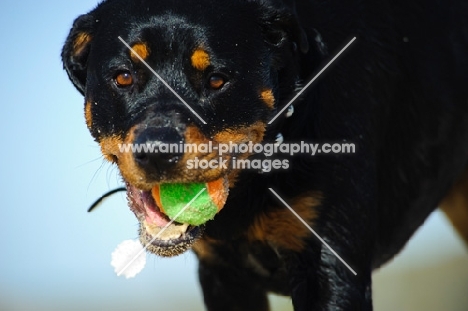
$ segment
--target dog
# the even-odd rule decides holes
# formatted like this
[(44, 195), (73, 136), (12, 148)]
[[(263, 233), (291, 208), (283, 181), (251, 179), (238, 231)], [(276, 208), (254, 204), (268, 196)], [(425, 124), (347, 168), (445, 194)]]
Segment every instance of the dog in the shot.
[[(140, 222), (140, 239), (150, 252), (162, 256), (176, 256), (192, 248), (199, 259), (199, 276), (207, 310), (269, 310), (267, 292), (291, 296), (294, 310), (372, 310), (371, 273), (398, 253), (433, 210), (441, 206), (464, 238), (468, 240), (468, 6), (464, 1), (405, 1), (201, 0), (191, 2), (179, 0), (105, 0), (90, 12), (76, 18), (62, 51), (63, 64), (70, 80), (83, 96), (86, 125), (101, 148), (104, 159), (118, 166), (126, 187), (130, 207)], [(199, 225), (177, 222), (167, 216), (155, 198), (154, 188), (162, 184), (214, 184), (222, 185), (213, 193), (222, 201), (216, 214)], [(156, 152), (145, 149), (123, 152), (122, 146), (164, 146), (177, 144), (215, 146), (209, 150)], [(313, 157), (310, 151), (293, 154), (292, 146), (306, 147), (314, 142), (319, 150)], [(255, 152), (253, 148), (277, 148), (277, 153)], [(353, 146), (353, 152), (337, 153), (341, 146)], [(220, 154), (220, 146), (229, 146), (228, 152)]]

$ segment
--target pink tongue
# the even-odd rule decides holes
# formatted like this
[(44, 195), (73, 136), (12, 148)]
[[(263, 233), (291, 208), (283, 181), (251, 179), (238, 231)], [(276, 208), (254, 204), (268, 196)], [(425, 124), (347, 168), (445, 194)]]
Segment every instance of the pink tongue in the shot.
[(169, 221), (162, 217), (160, 213), (153, 211), (145, 207), (146, 213), (146, 217), (145, 219), (148, 224), (152, 224), (157, 226), (159, 227), (163, 227), (169, 223)]
[(151, 193), (143, 193), (142, 195), (143, 203), (145, 211), (145, 219), (148, 224), (150, 224), (155, 225), (159, 227), (163, 227), (169, 223), (169, 220), (160, 212), (158, 210), (151, 196)]

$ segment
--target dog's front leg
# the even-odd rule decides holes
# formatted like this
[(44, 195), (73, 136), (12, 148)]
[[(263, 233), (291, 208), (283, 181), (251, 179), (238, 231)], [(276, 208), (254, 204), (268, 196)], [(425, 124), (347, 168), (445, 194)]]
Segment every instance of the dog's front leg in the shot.
[(321, 190), (323, 194), (322, 204), (316, 208), (317, 217), (310, 225), (323, 240), (312, 234), (307, 239), (307, 245), (303, 251), (289, 254), (287, 263), (289, 272), (291, 292), (295, 311), (325, 310), (342, 311), (372, 311), (371, 282), (372, 258), (378, 223), (377, 218), (376, 184), (374, 171), (370, 161), (360, 161), (361, 158), (348, 158), (350, 162), (342, 161), (325, 163), (330, 174), (325, 176), (317, 176), (318, 185), (324, 185)]
[[(344, 256), (352, 265), (357, 275), (350, 271), (328, 248), (323, 245), (319, 245), (315, 242), (310, 242), (310, 246), (306, 252), (292, 254), (288, 256), (288, 263), (291, 291), (291, 295), (295, 311), (371, 311), (372, 307), (370, 262), (363, 264), (358, 264), (353, 260), (349, 260), (349, 256)], [(337, 244), (329, 241), (338, 252), (345, 253)]]

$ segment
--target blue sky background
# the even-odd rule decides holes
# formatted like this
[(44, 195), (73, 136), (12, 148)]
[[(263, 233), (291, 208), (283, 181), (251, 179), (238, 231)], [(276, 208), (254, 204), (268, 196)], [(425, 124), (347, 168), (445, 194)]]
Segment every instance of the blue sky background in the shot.
[[(94, 0), (66, 1), (1, 0), (0, 5), (0, 85), (2, 105), (0, 128), (1, 146), (0, 161), (0, 310), (202, 310), (202, 300), (196, 274), (196, 261), (191, 252), (171, 260), (149, 256), (145, 270), (135, 278), (129, 280), (116, 276), (110, 264), (110, 254), (122, 240), (137, 238), (137, 221), (128, 208), (123, 194), (116, 195), (91, 214), (86, 213), (89, 204), (106, 191), (120, 185), (116, 169), (104, 163), (98, 148), (87, 131), (83, 115), (83, 99), (67, 79), (60, 60), (61, 47), (75, 17), (90, 10), (98, 3)], [(460, 255), (462, 248), (439, 216), (430, 221), (437, 234), (421, 236), (420, 246), (414, 248), (412, 259), (419, 263), (440, 253), (444, 256)], [(432, 252), (434, 239), (445, 249)]]

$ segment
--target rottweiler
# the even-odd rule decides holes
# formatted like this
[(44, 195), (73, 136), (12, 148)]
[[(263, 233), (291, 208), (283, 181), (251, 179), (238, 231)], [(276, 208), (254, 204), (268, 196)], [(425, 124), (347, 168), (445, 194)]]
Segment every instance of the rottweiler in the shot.
[[(294, 310), (372, 310), (371, 273), (398, 253), (434, 209), (443, 206), (464, 238), (468, 238), (468, 5), (465, 1), (403, 0), (384, 1), (254, 0), (157, 0), (107, 0), (75, 20), (62, 51), (64, 67), (71, 81), (83, 96), (86, 125), (101, 148), (104, 159), (117, 165), (126, 187), (130, 207), (140, 222), (140, 238), (150, 252), (163, 256), (175, 256), (191, 248), (199, 258), (199, 276), (207, 310), (269, 310), (267, 292), (291, 296)], [(168, 217), (155, 199), (154, 188), (164, 184), (190, 184), (194, 183), (217, 184), (214, 195), (225, 199), (216, 215), (200, 224), (181, 223)], [(155, 152), (147, 146), (200, 145), (205, 144), (214, 148), (187, 151), (183, 148)], [(313, 155), (310, 150), (293, 154), (293, 146), (305, 146), (315, 143), (319, 151)], [(255, 151), (268, 146), (278, 148), (275, 154)], [(122, 146), (148, 147), (125, 152)], [(346, 144), (353, 147), (353, 152), (340, 152)], [(218, 148), (228, 145), (230, 149), (222, 155)], [(202, 165), (216, 160), (224, 165)]]

